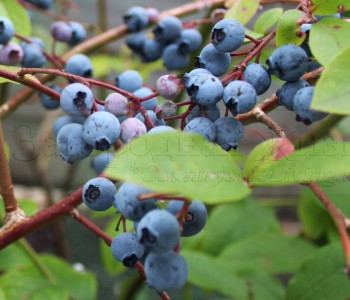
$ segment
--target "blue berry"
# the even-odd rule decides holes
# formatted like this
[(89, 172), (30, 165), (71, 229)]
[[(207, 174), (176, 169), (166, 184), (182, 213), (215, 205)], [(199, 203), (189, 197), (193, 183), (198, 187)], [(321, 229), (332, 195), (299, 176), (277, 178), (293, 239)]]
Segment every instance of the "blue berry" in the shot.
[(216, 128), (213, 122), (207, 118), (203, 117), (198, 117), (193, 119), (188, 123), (187, 124), (184, 129), (185, 132), (194, 132), (199, 134), (209, 141), (213, 142), (215, 140), (216, 136)]
[(40, 8), (45, 9), (50, 9), (52, 6), (54, 2), (54, 0), (24, 0), (26, 1), (34, 5), (35, 5)]
[(156, 133), (172, 131), (177, 131), (174, 128), (166, 125), (159, 125), (161, 126), (157, 126), (153, 128), (148, 131), (148, 134), (152, 134)]
[(137, 70), (128, 70), (123, 72), (118, 76), (116, 78), (116, 86), (120, 88), (129, 92), (133, 92), (141, 88), (142, 88), (143, 82), (142, 76), (140, 74)]
[(90, 180), (85, 183), (83, 187), (82, 196), (83, 202), (92, 210), (99, 211), (103, 211), (109, 209), (113, 204), (114, 200), (114, 196), (117, 190), (113, 182), (106, 178), (101, 177), (97, 177)]
[(188, 273), (187, 265), (185, 260), (182, 256), (177, 253), (173, 251), (169, 251), (165, 253), (155, 253), (151, 252), (147, 257), (145, 261), (145, 267), (146, 283), (150, 288), (154, 288), (158, 291), (164, 291), (168, 290), (179, 289), (183, 287), (187, 281)]
[(157, 79), (156, 86), (157, 90), (162, 97), (166, 99), (172, 100), (173, 99), (178, 95), (180, 91), (180, 87), (179, 86), (181, 82), (181, 80), (174, 74), (168, 74), (162, 76)]
[(132, 6), (134, 7), (130, 7), (124, 15), (123, 18), (125, 23), (130, 31), (134, 32), (139, 31), (147, 26), (149, 22), (149, 17), (146, 9), (140, 6)]
[(269, 67), (269, 71), (280, 79), (286, 81), (295, 81), (299, 79), (303, 75), (307, 69), (308, 61), (307, 53), (300, 47), (294, 44), (287, 44), (279, 47), (275, 49), (267, 61)]
[(154, 28), (153, 32), (156, 40), (162, 41), (165, 42), (172, 42), (174, 41), (180, 36), (182, 28), (182, 23), (180, 19), (174, 16), (166, 16), (158, 22), (157, 26)]
[(276, 94), (279, 98), (279, 104), (282, 105), (289, 110), (293, 111), (293, 99), (298, 90), (305, 87), (309, 86), (309, 83), (304, 80), (300, 79), (296, 81), (285, 82), (280, 89), (276, 92)]
[(209, 44), (203, 48), (199, 55), (199, 56), (196, 57), (196, 61), (195, 66), (199, 68), (204, 68), (208, 70), (215, 76), (220, 76), (224, 74), (225, 74), (229, 67), (231, 62), (231, 57), (229, 53), (222, 52), (217, 50), (213, 45), (214, 44)]
[(61, 94), (60, 99), (61, 108), (68, 114), (72, 116), (76, 116), (78, 117), (83, 116), (87, 116), (90, 112), (93, 105), (94, 99), (93, 95), (90, 89), (86, 86), (80, 83), (73, 83), (68, 85), (63, 89)]
[(71, 123), (62, 127), (59, 131), (57, 135), (57, 145), (60, 152), (61, 158), (71, 164), (79, 160), (81, 160), (89, 156), (93, 149), (90, 145), (85, 142), (82, 135), (82, 125), (75, 123)]
[(168, 70), (180, 70), (184, 68), (188, 65), (190, 61), (190, 57), (189, 56), (186, 52), (184, 54), (181, 50), (180, 46), (176, 44), (169, 44), (164, 50), (162, 54), (164, 65)]
[(45, 47), (45, 44), (41, 38), (37, 37), (33, 36), (35, 37), (31, 37), (28, 39), (30, 39), (32, 43), (28, 43), (24, 41), (21, 41), (20, 45), (22, 48), (23, 50), (26, 46), (30, 45), (35, 44), (41, 48), (42, 49), (46, 48)]
[[(133, 92), (135, 96), (139, 97), (141, 98), (146, 97), (154, 93), (150, 88), (146, 87), (141, 87)], [(147, 110), (153, 110), (156, 106), (158, 102), (157, 96), (152, 98), (141, 102), (141, 105)]]
[(93, 71), (93, 67), (91, 61), (89, 57), (83, 54), (76, 54), (72, 56), (66, 61), (65, 67), (67, 72), (76, 75), (83, 77), (89, 78), (92, 77)]
[(237, 50), (243, 43), (245, 36), (245, 31), (243, 25), (239, 22), (233, 19), (223, 19), (216, 23), (213, 28), (211, 34), (211, 39), (212, 43), (217, 50), (224, 52), (231, 52)]
[(129, 110), (128, 107), (128, 101), (122, 94), (116, 93), (110, 93), (105, 100), (105, 111), (109, 112), (113, 114), (118, 117), (123, 116), (127, 114)]
[(15, 29), (12, 21), (9, 19), (5, 17), (0, 17), (0, 44), (4, 44), (8, 43), (13, 36), (15, 32)]
[(219, 118), (220, 118), (220, 110), (218, 106), (216, 105), (206, 106), (202, 106), (202, 111), (201, 109), (198, 105), (193, 108), (188, 116), (188, 120), (190, 121), (195, 118), (200, 117), (205, 117), (214, 122)]
[(223, 98), (225, 105), (230, 111), (234, 115), (245, 113), (251, 110), (255, 106), (257, 101), (257, 97), (256, 92), (253, 86), (247, 82), (239, 80), (236, 80), (229, 83), (225, 88), (223, 94)]
[(309, 23), (305, 23), (300, 26), (300, 31), (304, 33), (308, 32), (311, 28), (312, 26), (313, 25)]
[(189, 29), (184, 29), (181, 31), (179, 39), (175, 42), (179, 45), (180, 52), (183, 53), (187, 53), (195, 51), (199, 49), (203, 41), (201, 33), (196, 29), (194, 28), (187, 28)]
[(56, 118), (52, 126), (52, 132), (54, 137), (56, 138), (59, 131), (62, 127), (68, 124), (73, 123), (72, 117), (65, 115), (64, 115)]
[(118, 235), (112, 240), (111, 247), (111, 251), (114, 258), (123, 263), (124, 266), (129, 268), (133, 267), (136, 263), (144, 254), (145, 250), (144, 246), (137, 241), (136, 234), (125, 232)]
[(90, 145), (94, 147), (95, 149), (104, 151), (110, 148), (113, 144), (119, 137), (121, 130), (120, 122), (117, 117), (112, 114), (108, 112), (102, 111), (97, 111), (90, 115), (86, 120), (83, 125), (83, 136), (86, 142)]
[(99, 174), (105, 170), (108, 165), (113, 159), (113, 154), (106, 152), (104, 152), (97, 155), (92, 159), (91, 164), (92, 169), (98, 174)]
[(23, 56), (23, 51), (21, 47), (17, 43), (13, 42), (9, 42), (0, 48), (0, 64), (7, 65), (11, 66), (19, 64), (22, 60)]
[[(151, 110), (147, 110), (147, 113), (149, 117), (150, 117), (153, 122), (155, 126), (165, 125), (165, 123), (163, 119), (158, 119), (158, 118), (155, 112)], [(145, 121), (143, 115), (140, 113), (139, 113), (134, 117), (140, 120), (141, 122), (145, 123)]]
[(320, 120), (324, 118), (328, 115), (327, 113), (311, 109), (311, 104), (314, 92), (315, 87), (313, 86), (308, 86), (302, 88), (297, 91), (293, 99), (293, 109), (296, 113), (297, 114), (296, 119), (298, 121), (302, 121), (305, 125), (309, 125), (314, 122)]
[(55, 40), (65, 42), (67, 42), (72, 38), (73, 32), (72, 28), (68, 25), (68, 23), (61, 21), (54, 21), (50, 27), (51, 34)]
[[(195, 235), (199, 233), (205, 226), (207, 219), (207, 210), (205, 205), (202, 201), (198, 200), (193, 200), (189, 206), (183, 224), (183, 229), (181, 235), (186, 237)], [(171, 200), (166, 207), (166, 210), (170, 212), (175, 215), (180, 212), (184, 204), (182, 201), (175, 200)]]
[(147, 129), (144, 123), (138, 119), (136, 118), (128, 118), (122, 122), (121, 125), (120, 139), (125, 143), (129, 143), (130, 141), (136, 137), (144, 134), (147, 133)]
[[(43, 93), (39, 93), (39, 95), (40, 101), (43, 107), (49, 110), (59, 108), (60, 106), (60, 102)], [(49, 87), (59, 93), (62, 91), (60, 87), (54, 84), (49, 84)]]
[(187, 80), (185, 80), (185, 86), (187, 93), (191, 98), (193, 100), (197, 102), (197, 104), (205, 106), (214, 105), (222, 99), (224, 88), (219, 78), (216, 77), (208, 73), (199, 73), (199, 74), (192, 76)]
[(243, 76), (244, 74), (244, 80), (251, 84), (255, 89), (258, 96), (266, 92), (269, 88), (271, 84), (271, 76), (265, 67), (260, 64), (256, 63), (249, 63), (244, 71)]
[(140, 200), (136, 197), (140, 194), (147, 193), (151, 191), (147, 189), (138, 185), (133, 184), (128, 182), (124, 182), (120, 187), (115, 195), (114, 205), (116, 206), (118, 212), (119, 212), (128, 219), (132, 221), (140, 221), (145, 214), (152, 210), (156, 209), (157, 205), (155, 199)]
[(79, 44), (81, 42), (86, 39), (87, 34), (85, 29), (83, 25), (82, 27), (82, 23), (72, 21), (67, 24), (71, 27), (72, 31), (72, 35), (70, 39), (68, 40), (68, 44), (72, 46)]
[(150, 38), (145, 40), (143, 46), (141, 54), (141, 59), (145, 62), (152, 62), (157, 60), (162, 57), (162, 55), (164, 48), (164, 44), (160, 41), (153, 39)]
[(244, 128), (241, 122), (231, 117), (224, 117), (217, 119), (214, 123), (217, 129), (216, 143), (220, 145), (224, 150), (228, 151), (232, 149), (236, 149), (240, 141), (243, 137), (244, 133)]
[(173, 249), (178, 243), (180, 238), (180, 230), (178, 221), (176, 217), (168, 211), (159, 209), (154, 209), (144, 215), (138, 224), (136, 233), (139, 241), (153, 252), (166, 252)]
[(26, 68), (41, 68), (45, 65), (46, 61), (46, 59), (44, 55), (41, 47), (37, 44), (32, 43), (34, 44), (29, 44), (23, 48), (23, 58), (21, 62), (21, 65)]
[(137, 32), (129, 34), (126, 38), (126, 43), (129, 48), (136, 54), (142, 54), (144, 44), (147, 39), (147, 35), (143, 32)]

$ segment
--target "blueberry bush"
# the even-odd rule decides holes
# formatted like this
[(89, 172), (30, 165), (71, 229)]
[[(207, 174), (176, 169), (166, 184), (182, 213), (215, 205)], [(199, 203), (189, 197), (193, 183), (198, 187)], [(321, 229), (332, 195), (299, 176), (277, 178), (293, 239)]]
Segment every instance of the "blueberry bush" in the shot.
[[(80, 10), (74, 1), (35, 0), (1, 0), (0, 8), (0, 192), (2, 205), (0, 211), (0, 300), (39, 299), (138, 299), (343, 300), (350, 299), (350, 181), (349, 105), (350, 85), (350, 0), (206, 0), (190, 1), (167, 10), (129, 4), (117, 27), (105, 28), (106, 1), (95, 1), (100, 10), (100, 25), (66, 17), (69, 10)], [(25, 162), (39, 182), (45, 196), (44, 205), (39, 205), (38, 199), (17, 196), (18, 185), (11, 166), (19, 151), (8, 143), (7, 121), (24, 105), (37, 107), (40, 103), (40, 133), (35, 145), (21, 135), (21, 151), (30, 152), (28, 145), (40, 148), (43, 140), (54, 141), (46, 158), (35, 157)], [(101, 296), (101, 281), (97, 273), (81, 264), (74, 264), (62, 253), (38, 251), (29, 236), (52, 221), (55, 228), (54, 238), (62, 247), (69, 229), (61, 229), (66, 216), (99, 238), (99, 249), (90, 259), (98, 262), (116, 283), (106, 288), (109, 296)], [(62, 199), (56, 201), (53, 196), (54, 178), (63, 165), (69, 167)], [(290, 207), (297, 221), (294, 229), (279, 213), (283, 207)], [(78, 252), (86, 252), (95, 241), (77, 244)], [(77, 177), (82, 185), (72, 192), (70, 182)], [(279, 200), (271, 194), (275, 187), (283, 188)], [(49, 170), (49, 162), (58, 157), (54, 172)], [(248, 143), (253, 131), (262, 139)], [(42, 26), (41, 19), (49, 20), (51, 26)], [(115, 47), (109, 47), (114, 41), (119, 41)]]

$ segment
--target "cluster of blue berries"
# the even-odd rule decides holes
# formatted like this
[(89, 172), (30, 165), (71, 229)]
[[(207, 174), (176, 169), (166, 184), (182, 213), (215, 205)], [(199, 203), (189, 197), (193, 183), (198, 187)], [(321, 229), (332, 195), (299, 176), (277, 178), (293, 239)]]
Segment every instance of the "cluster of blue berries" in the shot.
[(38, 8), (45, 9), (50, 9), (54, 3), (54, 0), (25, 0), (25, 1), (34, 5), (38, 7)]
[(205, 226), (207, 219), (207, 209), (201, 200), (193, 200), (184, 211), (184, 201), (178, 200), (170, 200), (164, 209), (159, 208), (156, 199), (152, 198), (140, 200), (139, 195), (150, 193), (149, 189), (127, 182), (122, 183), (118, 189), (113, 182), (106, 178), (98, 177), (92, 179), (85, 183), (82, 193), (83, 202), (91, 209), (97, 211), (103, 211), (114, 205), (119, 213), (124, 217), (134, 223), (134, 232), (124, 232), (116, 236), (113, 240), (110, 247), (112, 255), (125, 266), (131, 268), (138, 262), (143, 262), (147, 285), (151, 288), (161, 291), (176, 289), (183, 287), (187, 279), (188, 273), (186, 262), (179, 253), (180, 243), (180, 237), (188, 237), (198, 234)]
[[(162, 58), (166, 68), (170, 70), (180, 70), (184, 68), (189, 64), (190, 60), (189, 54), (199, 49), (202, 43), (202, 37), (200, 32), (195, 28), (184, 28), (181, 20), (174, 16), (168, 16), (158, 20), (158, 15), (156, 10), (152, 9), (148, 9), (138, 6), (132, 6), (124, 15), (124, 21), (131, 33), (127, 37), (126, 42), (130, 49), (136, 54), (140, 55), (141, 59), (145, 62), (155, 61)], [(149, 37), (143, 30), (151, 23), (157, 23), (153, 29), (153, 37)]]

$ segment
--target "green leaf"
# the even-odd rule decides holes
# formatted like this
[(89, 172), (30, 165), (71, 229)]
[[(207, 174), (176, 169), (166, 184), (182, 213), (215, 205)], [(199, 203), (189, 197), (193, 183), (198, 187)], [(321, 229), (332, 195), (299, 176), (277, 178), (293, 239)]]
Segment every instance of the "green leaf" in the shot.
[[(11, 66), (0, 65), (0, 69), (16, 73), (17, 72), (21, 69), (21, 67)], [(13, 81), (6, 78), (0, 77), (0, 84), (3, 83), (7, 82), (19, 84), (18, 82)], [(37, 81), (39, 84), (40, 82), (35, 76), (26, 74), (24, 77), (30, 79)], [(1, 6), (1, 2), (0, 4)]]
[(247, 293), (248, 295), (247, 287), (243, 280), (239, 279), (238, 277), (228, 270), (224, 262), (220, 262), (215, 258), (206, 254), (199, 252), (187, 250), (182, 250), (181, 255), (185, 258), (189, 271), (188, 280), (190, 283), (202, 288), (216, 291), (226, 296), (230, 296), (237, 300), (248, 300)]
[(350, 63), (349, 59), (350, 51), (350, 47), (340, 52), (328, 65), (322, 74), (316, 85), (314, 96), (311, 107), (318, 110), (344, 115), (350, 114), (349, 96), (350, 92), (350, 84), (348, 79), (350, 76)]
[(6, 300), (6, 298), (3, 290), (0, 286), (0, 300)]
[(300, 45), (304, 40), (307, 35), (298, 36), (297, 34), (301, 27), (297, 23), (298, 19), (303, 17), (303, 12), (295, 9), (291, 9), (284, 12), (280, 18), (277, 24), (276, 39), (276, 45), (279, 46), (286, 44), (295, 44)]
[(227, 202), (244, 199), (251, 191), (243, 181), (241, 172), (230, 155), (218, 146), (207, 141), (201, 135), (176, 131), (157, 134), (143, 135), (133, 140), (118, 152), (106, 172), (107, 177), (136, 183), (158, 192), (181, 194), (191, 199), (197, 198), (208, 204)]
[(265, 233), (263, 234), (258, 234), (254, 236), (250, 236), (237, 242), (227, 245), (220, 256), (220, 260), (226, 264), (233, 272), (247, 271), (252, 270), (265, 270), (271, 273), (284, 273), (295, 272), (306, 259), (315, 252), (315, 247), (311, 244), (298, 237), (283, 236), (278, 234)]
[(255, 32), (263, 33), (263, 34), (267, 33), (270, 28), (276, 23), (282, 14), (284, 9), (280, 8), (275, 8), (267, 10), (258, 17), (255, 23), (253, 28)]
[(25, 213), (28, 216), (34, 215), (39, 210), (39, 206), (38, 201), (30, 199), (19, 199), (18, 201), (21, 208)]
[(64, 289), (60, 286), (54, 284), (50, 284), (48, 285), (43, 286), (45, 287), (40, 287), (25, 298), (27, 300), (40, 300), (44, 299), (55, 300), (67, 300), (71, 299), (69, 295), (69, 291), (65, 289)]
[(30, 19), (28, 13), (24, 8), (18, 1), (8, 0), (4, 0), (0, 1), (0, 14), (1, 16), (9, 18), (13, 23), (15, 28), (15, 32), (22, 35), (26, 36), (30, 36), (31, 34), (31, 24)]
[(245, 280), (249, 289), (249, 293), (250, 297), (249, 299), (260, 300), (285, 300), (285, 290), (279, 280), (278, 280), (267, 273), (261, 270), (259, 271), (254, 271), (244, 272), (238, 276)]
[(247, 158), (244, 170), (244, 177), (248, 179), (255, 176), (259, 173), (271, 166), (275, 161), (289, 154), (294, 151), (294, 147), (292, 143), (286, 138), (276, 138), (267, 140), (261, 143), (252, 150)]
[(260, 2), (259, 0), (236, 0), (234, 1), (227, 1), (229, 2), (225, 7), (229, 7), (225, 14), (225, 18), (232, 18), (238, 21), (244, 25), (244, 24), (248, 23), (258, 10)]
[(95, 275), (89, 272), (85, 271), (78, 271), (74, 270), (72, 266), (63, 260), (53, 255), (44, 254), (40, 256), (42, 260), (55, 277), (57, 284), (63, 288), (68, 290), (70, 296), (77, 299), (92, 300), (96, 299), (97, 293), (97, 284), (96, 280)]
[(310, 3), (313, 5), (309, 8), (314, 12), (312, 13), (324, 15), (325, 14), (333, 14), (338, 12), (338, 6), (341, 5), (344, 7), (344, 11), (349, 10), (350, 8), (350, 1), (348, 0), (314, 0)]
[[(128, 270), (124, 265), (113, 257), (111, 251), (110, 247), (106, 245), (106, 244), (102, 239), (100, 242), (101, 257), (102, 263), (106, 271), (111, 274), (115, 275), (119, 274)], [(124, 232), (119, 227), (119, 231), (114, 230), (116, 229), (117, 221), (120, 215), (108, 222), (105, 228), (104, 229), (105, 232), (114, 238), (115, 237), (120, 234)], [(127, 227), (127, 232), (134, 232), (133, 222), (127, 221), (126, 225)]]
[[(258, 39), (262, 37), (264, 35), (261, 33), (255, 32), (245, 27), (245, 34), (250, 36), (251, 37), (255, 39)], [(251, 42), (251, 40), (250, 40), (246, 38), (245, 37), (244, 42)]]
[(319, 250), (303, 265), (301, 269), (290, 281), (287, 288), (287, 300), (311, 300), (320, 299), (324, 300), (345, 299), (349, 299), (350, 295), (350, 289), (349, 280), (344, 271), (344, 256), (339, 244), (333, 244)]
[(227, 244), (232, 243), (251, 235), (254, 234), (266, 232), (279, 232), (280, 230), (279, 225), (272, 208), (263, 207), (253, 199), (248, 198), (242, 201), (218, 206), (211, 210), (205, 229), (205, 234), (201, 245), (201, 249), (206, 252), (217, 255), (224, 249)]
[(350, 31), (350, 23), (344, 20), (336, 18), (325, 18), (318, 22), (312, 25), (310, 32), (310, 38), (309, 43), (312, 54), (316, 58), (318, 62), (324, 66), (327, 66), (341, 50), (350, 47), (349, 33)]
[(4, 271), (17, 269), (21, 269), (24, 267), (33, 266), (33, 263), (31, 259), (28, 255), (26, 251), (21, 247), (19, 243), (14, 243), (0, 251), (0, 271)]
[(340, 176), (349, 173), (350, 169), (350, 143), (344, 142), (338, 142), (327, 140), (294, 152), (276, 161), (268, 168), (254, 174), (254, 176), (249, 178), (249, 183), (254, 186), (283, 185), (314, 181), (320, 181)]

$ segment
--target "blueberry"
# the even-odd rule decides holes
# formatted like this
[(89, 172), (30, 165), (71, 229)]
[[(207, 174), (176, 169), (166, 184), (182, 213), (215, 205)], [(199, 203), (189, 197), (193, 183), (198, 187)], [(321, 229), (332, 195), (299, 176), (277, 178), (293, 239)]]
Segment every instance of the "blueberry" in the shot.
[(244, 80), (251, 84), (254, 88), (256, 91), (257, 95), (260, 95), (266, 92), (269, 88), (271, 84), (271, 77), (269, 73), (265, 67), (260, 64), (256, 63), (249, 63), (244, 71), (243, 76), (244, 74)]
[(141, 53), (141, 58), (143, 62), (152, 62), (157, 60), (162, 57), (163, 52), (164, 48), (164, 44), (161, 42), (157, 40), (149, 38), (144, 41), (143, 47)]
[(89, 57), (83, 54), (76, 54), (72, 56), (66, 61), (65, 67), (67, 72), (76, 75), (83, 77), (89, 78), (92, 77), (93, 71), (93, 67), (91, 61)]
[(136, 263), (143, 255), (145, 251), (144, 246), (137, 241), (136, 234), (125, 232), (118, 235), (112, 240), (111, 247), (111, 251), (114, 258), (123, 263), (124, 266), (129, 268), (133, 267)]
[(12, 21), (9, 19), (5, 17), (0, 17), (0, 44), (4, 44), (8, 43), (13, 36), (15, 32), (15, 29)]
[[(57, 100), (43, 93), (39, 93), (39, 95), (40, 101), (43, 107), (49, 110), (59, 108), (60, 106), (60, 102)], [(60, 87), (52, 83), (48, 85), (49, 87), (59, 93), (62, 91)]]
[(71, 123), (62, 127), (59, 131), (57, 135), (57, 145), (60, 152), (61, 158), (71, 164), (77, 161), (85, 158), (89, 156), (93, 149), (90, 145), (85, 142), (82, 135), (82, 125), (75, 123)]
[(196, 101), (197, 104), (205, 106), (214, 105), (222, 99), (224, 88), (219, 78), (216, 77), (208, 73), (199, 73), (199, 74), (192, 76), (187, 80), (185, 82), (185, 86), (187, 93), (191, 98), (191, 100)]
[(181, 50), (180, 46), (176, 44), (167, 45), (162, 54), (164, 65), (168, 70), (180, 70), (184, 68), (188, 65), (190, 61), (190, 57), (189, 56), (186, 52), (184, 54)]
[(256, 104), (257, 98), (256, 92), (253, 86), (247, 82), (239, 80), (236, 80), (229, 83), (225, 88), (223, 94), (223, 99), (226, 106), (234, 116), (250, 111)]
[(172, 131), (177, 131), (174, 128), (166, 125), (159, 125), (161, 126), (157, 126), (153, 128), (148, 131), (148, 134), (152, 134), (156, 133)]
[(202, 108), (201, 109), (198, 105), (193, 108), (188, 116), (188, 119), (189, 121), (195, 118), (200, 117), (205, 117), (214, 122), (219, 118), (220, 118), (220, 110), (218, 106), (216, 105), (206, 106), (202, 106)]
[(83, 202), (92, 210), (99, 211), (103, 211), (109, 209), (113, 204), (114, 200), (114, 196), (117, 190), (113, 182), (106, 178), (101, 177), (97, 177), (90, 180), (85, 183), (83, 187), (82, 196)]
[(313, 109), (311, 109), (311, 104), (313, 97), (315, 87), (311, 86), (307, 86), (302, 88), (297, 91), (293, 99), (293, 109), (296, 113), (297, 114), (296, 119), (298, 121), (302, 121), (305, 125), (309, 125), (314, 122), (320, 120), (324, 118), (328, 115), (327, 113), (318, 111)]
[(98, 174), (99, 174), (105, 170), (108, 165), (113, 159), (113, 154), (105, 152), (104, 152), (97, 155), (92, 159), (91, 164), (92, 169)]
[[(147, 113), (150, 118), (153, 122), (155, 126), (165, 125), (165, 123), (163, 119), (158, 119), (158, 118), (155, 112), (151, 110), (147, 110)], [(145, 121), (143, 115), (140, 113), (139, 113), (134, 117), (140, 120), (141, 122), (145, 123)]]
[(128, 101), (122, 94), (116, 93), (110, 93), (105, 100), (105, 111), (109, 112), (113, 114), (118, 117), (121, 116), (125, 115), (129, 112), (128, 105)]
[(140, 6), (132, 6), (134, 7), (130, 7), (124, 15), (123, 18), (125, 23), (130, 31), (134, 32), (139, 31), (147, 26), (149, 22), (149, 17), (146, 9)]
[(282, 105), (289, 110), (293, 111), (293, 99), (298, 90), (305, 87), (309, 86), (309, 83), (304, 80), (300, 79), (296, 81), (285, 82), (282, 86), (276, 93), (276, 94), (279, 98), (279, 104)]
[(171, 100), (175, 98), (180, 92), (180, 88), (179, 86), (181, 82), (181, 80), (174, 74), (169, 74), (161, 76), (157, 79), (156, 86), (157, 90), (162, 97), (166, 99)]
[(140, 221), (145, 214), (152, 210), (156, 209), (157, 205), (155, 199), (139, 200), (137, 196), (144, 193), (148, 193), (151, 191), (147, 189), (138, 185), (133, 184), (128, 182), (124, 182), (120, 187), (115, 195), (114, 204), (119, 212), (128, 219), (132, 221)]
[(207, 118), (203, 117), (198, 117), (193, 119), (188, 123), (187, 124), (184, 129), (185, 132), (194, 132), (199, 134), (209, 141), (213, 142), (215, 140), (216, 136), (216, 128), (213, 122)]
[[(193, 200), (189, 206), (183, 224), (183, 229), (181, 235), (186, 237), (195, 235), (199, 233), (205, 226), (207, 219), (207, 210), (205, 205), (202, 201), (198, 200)], [(180, 212), (184, 204), (183, 201), (171, 200), (168, 204), (165, 209), (175, 215)]]
[(269, 71), (280, 79), (286, 81), (295, 81), (299, 79), (303, 75), (307, 69), (308, 61), (307, 53), (300, 47), (296, 45), (292, 44), (287, 44), (279, 47), (275, 49), (269, 58), (266, 62), (269, 67)]
[(185, 260), (182, 256), (177, 253), (173, 251), (170, 251), (165, 253), (155, 253), (151, 252), (147, 257), (145, 261), (145, 266), (146, 284), (150, 287), (155, 289), (158, 291), (164, 291), (168, 290), (179, 289), (183, 287), (187, 281), (188, 273), (187, 265)]
[(95, 148), (95, 149), (104, 151), (110, 148), (119, 137), (121, 130), (121, 126), (119, 121), (116, 116), (108, 112), (102, 111), (97, 111), (90, 115), (86, 120), (83, 125), (83, 137), (87, 143)]
[(217, 129), (216, 143), (220, 145), (224, 150), (228, 151), (232, 149), (236, 149), (240, 141), (243, 137), (244, 133), (244, 128), (241, 122), (231, 117), (222, 117), (213, 122)]
[(143, 32), (136, 32), (129, 34), (126, 38), (126, 43), (129, 48), (135, 53), (137, 54), (141, 54), (143, 52), (143, 48), (144, 44), (147, 39), (147, 35)]
[[(154, 93), (150, 88), (146, 87), (141, 87), (133, 92), (135, 96), (139, 97), (141, 98), (146, 97)], [(158, 102), (157, 96), (152, 98), (141, 102), (141, 105), (147, 110), (153, 110), (156, 106)]]
[(141, 88), (142, 88), (143, 82), (142, 76), (140, 74), (137, 70), (128, 70), (123, 72), (118, 76), (116, 78), (116, 86), (124, 90), (129, 92), (133, 92)]
[(55, 40), (65, 42), (67, 42), (72, 38), (73, 32), (72, 28), (70, 27), (68, 23), (61, 21), (54, 21), (50, 27), (50, 30), (51, 34)]
[(50, 9), (52, 6), (54, 2), (54, 0), (24, 0), (40, 8), (45, 9)]
[(41, 68), (45, 65), (46, 61), (46, 59), (44, 55), (41, 47), (37, 44), (32, 43), (34, 44), (29, 44), (23, 48), (23, 58), (21, 62), (21, 65), (26, 68)]
[(144, 134), (147, 133), (147, 129), (144, 123), (138, 119), (136, 118), (127, 118), (126, 120), (121, 123), (121, 127), (120, 138), (124, 143), (129, 143), (132, 139), (136, 137)]
[(180, 19), (174, 16), (166, 16), (159, 21), (157, 25), (154, 29), (153, 32), (156, 40), (162, 41), (165, 42), (170, 42), (174, 41), (180, 36), (182, 28), (182, 23)]
[(166, 252), (173, 249), (178, 243), (180, 238), (180, 230), (178, 221), (176, 217), (168, 211), (159, 209), (154, 209), (144, 215), (138, 224), (136, 233), (139, 241), (153, 252)]
[(24, 41), (21, 41), (20, 45), (22, 48), (23, 49), (28, 45), (36, 44), (38, 46), (42, 49), (46, 48), (45, 47), (45, 44), (43, 40), (40, 38), (35, 36), (33, 37), (28, 38), (30, 39), (32, 43), (28, 43)]
[(52, 132), (54, 137), (56, 138), (59, 131), (62, 127), (68, 124), (73, 123), (72, 117), (65, 115), (64, 115), (56, 118), (52, 126)]
[(229, 53), (225, 53), (217, 50), (213, 45), (214, 44), (209, 44), (203, 48), (199, 55), (199, 56), (196, 57), (196, 61), (195, 66), (199, 68), (204, 68), (208, 70), (215, 76), (220, 76), (224, 74), (225, 74), (229, 67), (231, 62), (231, 57)]
[(66, 86), (62, 91), (60, 98), (60, 103), (63, 110), (68, 114), (72, 116), (87, 116), (90, 112), (93, 105), (94, 99), (93, 95), (90, 89), (86, 86), (80, 83), (73, 83)]
[(310, 30), (312, 26), (312, 24), (306, 23), (302, 24), (300, 27), (300, 31), (304, 33)]
[(181, 53), (187, 53), (195, 51), (199, 49), (203, 41), (201, 33), (196, 29), (194, 28), (187, 28), (189, 29), (184, 29), (181, 31), (179, 39), (175, 42), (179, 45), (179, 49)]
[(13, 42), (9, 42), (3, 46), (0, 50), (0, 64), (7, 65), (11, 66), (19, 64), (22, 60), (23, 56), (23, 51), (21, 47), (17, 43)]
[(224, 52), (231, 52), (237, 50), (243, 43), (245, 36), (245, 31), (243, 25), (239, 22), (233, 19), (223, 19), (216, 23), (213, 28), (211, 34), (211, 39), (212, 43), (217, 50)]
[(72, 21), (67, 24), (71, 27), (72, 31), (72, 35), (68, 42), (69, 45), (74, 46), (85, 40), (87, 35), (86, 31), (84, 27), (81, 23)]

